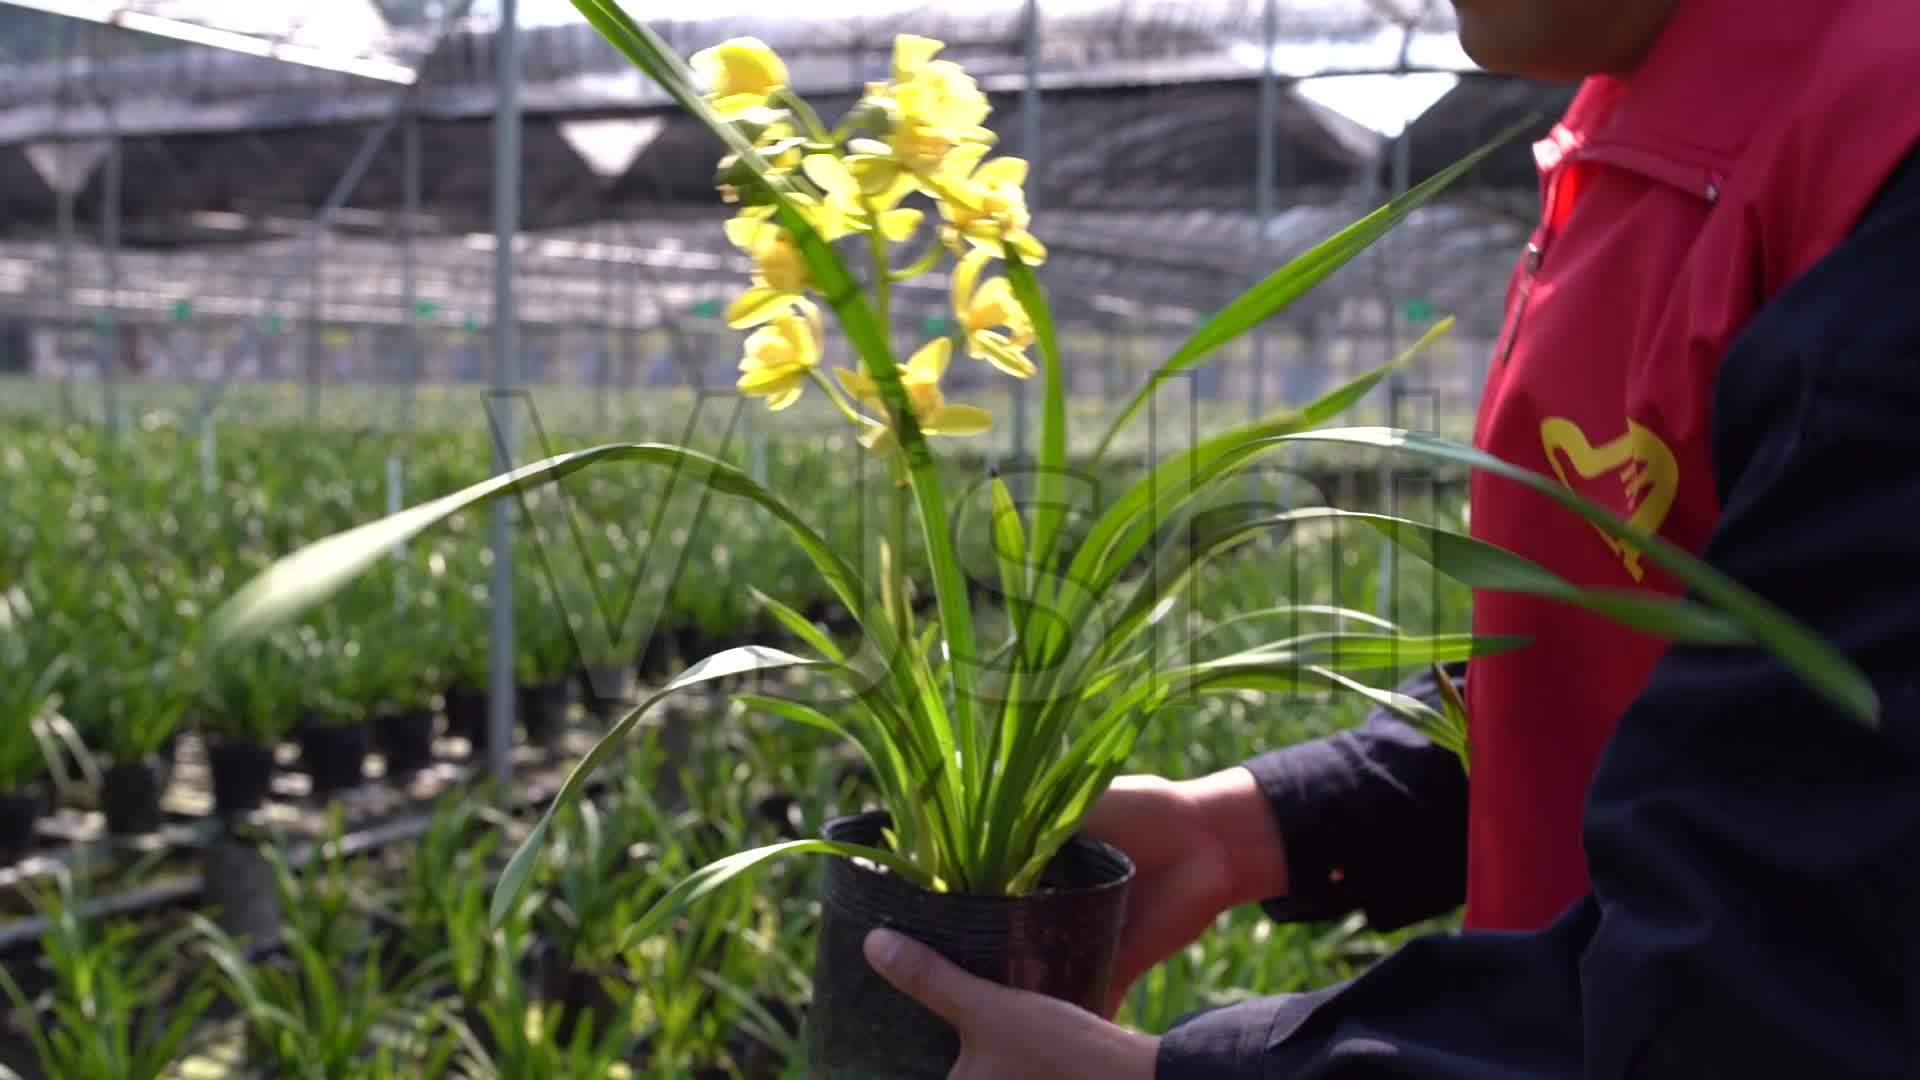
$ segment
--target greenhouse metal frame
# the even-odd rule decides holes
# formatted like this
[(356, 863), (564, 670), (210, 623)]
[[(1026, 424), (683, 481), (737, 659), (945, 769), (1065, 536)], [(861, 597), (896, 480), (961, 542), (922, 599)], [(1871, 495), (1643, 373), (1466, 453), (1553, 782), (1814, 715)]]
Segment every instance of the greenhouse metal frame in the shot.
[[(0, 51), (0, 370), (61, 384), (65, 401), (97, 391), (105, 424), (124, 424), (122, 393), (136, 379), (193, 386), (193, 423), (212, 424), (228, 387), (251, 380), (304, 382), (310, 401), (341, 382), (388, 383), (405, 389), (391, 423), (406, 425), (415, 386), (467, 382), (503, 393), (543, 381), (639, 388), (648, 357), (669, 357), (667, 381), (683, 387), (726, 387), (733, 339), (716, 317), (748, 272), (717, 227), (727, 210), (712, 190), (717, 146), (583, 22), (522, 28), (515, 0), (392, 27), (369, 2), (259, 5), (240, 26), (231, 5), (184, 0), (95, 5), (39, 0), (0, 8), (24, 21)], [(1543, 131), (1569, 91), (1470, 73), (1451, 50), (1450, 6), (1430, 0), (1018, 0), (952, 14), (928, 4), (840, 18), (755, 12), (660, 27), (684, 53), (741, 33), (761, 36), (789, 58), (797, 90), (832, 112), (885, 72), (894, 33), (940, 37), (992, 94), (1002, 146), (1031, 160), (1037, 225), (1053, 253), (1044, 275), (1066, 338), (1106, 345), (1077, 391), (1109, 397), (1126, 390), (1112, 346), (1123, 337), (1172, 342), (1273, 267), (1522, 119)], [(1525, 138), (1504, 149), (1356, 264), (1224, 359), (1203, 392), (1259, 410), (1391, 356), (1436, 315), (1457, 316), (1457, 347), (1410, 378), (1470, 398), (1499, 325), (1503, 289), (1536, 200)], [(1317, 102), (1306, 90), (1329, 77), (1450, 73), (1456, 84), (1393, 138)], [(494, 731), (511, 726), (512, 609), (495, 605)], [(937, 332), (947, 314), (943, 279), (932, 274), (902, 291), (895, 316)], [(495, 509), (496, 583), (510, 582), (507, 504)], [(1010, 453), (1027, 445), (1025, 398), (1015, 396)], [(507, 466), (516, 435), (503, 430), (496, 463)], [(504, 776), (506, 739), (494, 738), (494, 770)], [(153, 49), (156, 26), (175, 41)]]

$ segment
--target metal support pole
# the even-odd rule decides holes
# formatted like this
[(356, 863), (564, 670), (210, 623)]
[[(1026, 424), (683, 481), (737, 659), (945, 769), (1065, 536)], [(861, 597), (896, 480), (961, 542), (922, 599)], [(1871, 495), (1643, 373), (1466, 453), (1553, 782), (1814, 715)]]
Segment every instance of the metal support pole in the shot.
[[(74, 316), (72, 258), (75, 241), (74, 193), (70, 184), (64, 184), (56, 194), (57, 201), (56, 294), (55, 338), (62, 369), (61, 381), (63, 403), (69, 423), (75, 419), (76, 411), (73, 396), (73, 379), (72, 366), (74, 338), (71, 325)], [(68, 151), (63, 143), (63, 156)]]
[[(116, 130), (110, 134), (103, 175), (104, 206), (102, 211), (105, 282), (107, 310), (102, 343), (103, 400), (106, 430), (110, 439), (117, 439), (120, 431), (119, 375), (121, 343), (119, 321), (120, 280), (119, 259), (123, 178), (122, 142)], [(108, 110), (110, 117), (114, 110), (109, 102)]]
[[(57, 236), (56, 278), (57, 298), (55, 343), (62, 370), (61, 392), (66, 421), (73, 422), (76, 418), (72, 365), (74, 338), (73, 332), (72, 257), (75, 240), (74, 202), (78, 185), (71, 180), (70, 168), (71, 144), (60, 141), (60, 181), (56, 192)], [(58, 23), (60, 75), (55, 106), (57, 131), (64, 134), (69, 90), (67, 82), (72, 66), (72, 40), (74, 20), (61, 18)]]
[[(640, 298), (638, 275), (628, 270), (623, 270), (622, 308), (633, 325), (623, 325), (620, 337), (620, 372), (619, 381), (622, 405), (621, 416), (626, 416), (626, 405), (632, 389), (638, 380), (637, 371), (643, 339), (636, 314)], [(626, 242), (626, 230), (616, 223), (615, 228), (616, 241), (623, 246)]]
[[(1390, 362), (1399, 354), (1399, 313), (1392, 281), (1386, 269), (1391, 263), (1390, 236), (1383, 238), (1378, 250), (1382, 268), (1383, 328), (1386, 358)], [(1378, 613), (1383, 617), (1397, 621), (1397, 591), (1395, 587), (1395, 547), (1391, 539), (1383, 539), (1380, 558), (1380, 575), (1376, 601)], [(1392, 197), (1397, 199), (1407, 191), (1410, 179), (1411, 115), (1392, 146)], [(1380, 473), (1381, 495), (1389, 515), (1398, 515), (1397, 480), (1392, 458), (1382, 461)], [(1406, 377), (1397, 370), (1388, 379), (1388, 405), (1387, 426), (1399, 426), (1401, 403), (1406, 394)], [(1404, 33), (1399, 65), (1406, 67), (1414, 28), (1407, 26)], [(1396, 82), (1404, 82), (1404, 76), (1396, 76)]]
[(421, 351), (416, 242), (417, 220), (420, 208), (420, 149), (418, 116), (409, 109), (402, 132), (402, 195), (403, 203), (401, 229), (403, 290), (405, 307), (404, 317), (405, 387), (401, 394), (399, 430), (411, 431), (415, 400), (421, 369)]
[(324, 306), (324, 249), (316, 246), (310, 266), (309, 295), (305, 324), (306, 329), (305, 368), (305, 415), (307, 425), (317, 424), (319, 412), (319, 384), (321, 359), (324, 343), (321, 326)]
[(614, 291), (616, 282), (614, 253), (617, 247), (614, 241), (614, 229), (610, 224), (599, 230), (603, 240), (603, 257), (599, 265), (599, 288), (601, 303), (601, 330), (595, 350), (597, 391), (595, 395), (596, 429), (604, 433), (608, 412), (608, 393), (615, 356)]
[(1110, 322), (1103, 334), (1105, 360), (1102, 376), (1102, 401), (1109, 404), (1119, 396), (1117, 388), (1120, 361), (1118, 335)]
[[(1255, 204), (1256, 232), (1254, 251), (1259, 270), (1265, 274), (1269, 254), (1276, 176), (1278, 103), (1277, 92), (1276, 52), (1278, 35), (1278, 0), (1266, 0), (1263, 15), (1263, 60), (1259, 99), (1256, 156)], [(1249, 420), (1258, 420), (1264, 412), (1264, 386), (1270, 334), (1264, 323), (1253, 330), (1250, 361)], [(1250, 478), (1250, 497), (1257, 505), (1261, 492), (1260, 478), (1254, 473)], [(1299, 451), (1297, 443), (1290, 450), (1292, 465), (1297, 466)]]
[[(1025, 52), (1025, 76), (1022, 101), (1022, 152), (1029, 164), (1028, 202), (1030, 207), (1037, 207), (1041, 173), (1039, 112), (1040, 108), (1039, 63), (1040, 35), (1039, 0), (1026, 0), (1024, 24)], [(1011, 458), (1015, 466), (1015, 491), (1023, 493), (1026, 489), (1019, 469), (1026, 460), (1029, 442), (1030, 410), (1027, 380), (1016, 380), (1012, 385), (1013, 424)]]
[[(493, 386), (497, 423), (495, 454), (496, 473), (510, 471), (515, 443), (515, 414), (509, 397), (518, 380), (518, 338), (514, 286), (516, 237), (520, 209), (521, 125), (517, 20), (518, 0), (500, 0), (500, 24), (496, 35), (497, 103), (494, 125), (494, 229), (495, 233)], [(506, 782), (510, 771), (511, 734), (514, 720), (514, 577), (512, 543), (512, 499), (498, 499), (492, 505), (491, 536), (494, 559), (491, 592), (491, 633), (488, 755), (490, 771), (496, 781)]]

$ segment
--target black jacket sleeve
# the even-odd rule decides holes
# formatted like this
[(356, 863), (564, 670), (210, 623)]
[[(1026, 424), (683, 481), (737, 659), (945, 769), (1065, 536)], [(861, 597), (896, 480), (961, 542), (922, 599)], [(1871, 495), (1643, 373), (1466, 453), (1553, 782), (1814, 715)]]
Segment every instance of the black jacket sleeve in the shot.
[[(1363, 911), (1374, 930), (1393, 930), (1456, 908), (1465, 898), (1467, 775), (1453, 751), (1437, 746), (1393, 714), (1375, 708), (1358, 728), (1271, 752), (1246, 763), (1277, 817), (1288, 864), (1289, 895), (1263, 904), (1270, 917), (1283, 922), (1323, 921)], [(1440, 710), (1439, 689), (1431, 672), (1420, 673), (1397, 689)], [(1447, 665), (1448, 677), (1464, 689), (1466, 664)]]
[(1705, 558), (1810, 626), (1867, 672), (1882, 702), (1877, 730), (1845, 718), (1759, 649), (1673, 647), (1618, 725), (1591, 787), (1583, 826), (1593, 890), (1542, 933), (1461, 933), (1419, 939), (1351, 983), (1298, 999), (1263, 999), (1193, 1018), (1163, 1040), (1160, 1077), (1315, 1079), (1335, 1077), (1682, 1079), (1717, 1077), (1847, 1080), (1920, 1076), (1920, 539), (1920, 165), (1909, 161), (1848, 240), (1770, 303), (1730, 351), (1716, 385), (1713, 440), (1723, 514)]

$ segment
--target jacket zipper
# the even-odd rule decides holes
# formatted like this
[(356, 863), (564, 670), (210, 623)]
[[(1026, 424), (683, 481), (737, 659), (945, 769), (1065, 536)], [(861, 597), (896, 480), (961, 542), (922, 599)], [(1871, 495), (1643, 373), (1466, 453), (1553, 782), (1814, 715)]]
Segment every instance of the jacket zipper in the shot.
[(1529, 241), (1525, 252), (1524, 275), (1520, 284), (1495, 361), (1496, 367), (1504, 370), (1516, 345), (1521, 324), (1525, 316), (1533, 288), (1543, 257), (1542, 247), (1538, 241)]
[[(1674, 186), (1703, 198), (1710, 205), (1717, 203), (1724, 177), (1716, 170), (1701, 170), (1665, 162), (1646, 154), (1616, 148), (1587, 146), (1576, 151), (1561, 162), (1558, 173), (1549, 180), (1543, 206), (1543, 215), (1549, 223), (1555, 219), (1556, 203), (1564, 170), (1585, 162), (1593, 162), (1627, 170), (1656, 181)], [(1524, 272), (1502, 340), (1496, 352), (1494, 363), (1497, 369), (1504, 370), (1516, 346), (1521, 327), (1542, 262), (1552, 226), (1548, 224), (1529, 242), (1525, 251)]]

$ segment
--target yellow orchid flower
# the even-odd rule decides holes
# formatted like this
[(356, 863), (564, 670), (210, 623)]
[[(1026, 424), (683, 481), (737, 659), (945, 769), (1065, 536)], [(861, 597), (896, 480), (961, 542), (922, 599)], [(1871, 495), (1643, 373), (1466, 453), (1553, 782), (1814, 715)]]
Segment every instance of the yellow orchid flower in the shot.
[(753, 261), (753, 286), (730, 305), (726, 313), (728, 325), (737, 330), (764, 323), (801, 299), (803, 292), (813, 284), (807, 263), (792, 235), (778, 223), (771, 220), (772, 207), (748, 207), (725, 224), (725, 233), (730, 242), (750, 255)]
[[(946, 403), (939, 384), (949, 364), (952, 352), (951, 338), (937, 338), (922, 346), (899, 372), (916, 422), (923, 434), (931, 436), (961, 437), (979, 434), (991, 429), (992, 417), (986, 410), (973, 406)], [(837, 368), (835, 373), (842, 385), (863, 404), (884, 414), (884, 401), (872, 380), (862, 372)], [(860, 443), (869, 449), (884, 452), (896, 443), (889, 423), (864, 417), (865, 428), (859, 435)]]
[(876, 223), (888, 241), (899, 243), (911, 237), (925, 215), (919, 210), (902, 208), (871, 198), (847, 164), (834, 154), (815, 154), (806, 156), (803, 167), (806, 175), (823, 193), (823, 200), (816, 202), (803, 196), (797, 200), (809, 221), (829, 242), (853, 233), (870, 231)]
[(770, 411), (782, 411), (798, 400), (809, 373), (820, 363), (824, 330), (818, 310), (813, 304), (802, 301), (748, 335), (739, 367), (738, 389), (751, 396), (766, 398)]
[(803, 195), (796, 199), (809, 223), (829, 242), (857, 232), (867, 232), (872, 226), (861, 186), (844, 162), (832, 153), (807, 155), (803, 162), (803, 173), (822, 191), (822, 199), (814, 200)]
[(698, 52), (691, 57), (690, 64), (709, 87), (709, 100), (722, 118), (730, 120), (743, 118), (767, 107), (770, 98), (789, 84), (789, 73), (783, 60), (759, 38), (739, 37)]
[[(775, 178), (787, 177), (801, 167), (804, 140), (788, 121), (778, 120), (765, 126), (753, 141), (754, 148), (760, 152), (768, 167), (768, 173)], [(717, 187), (724, 201), (730, 204), (740, 203), (740, 185), (758, 182), (757, 172), (736, 154), (728, 154), (719, 164)]]
[(992, 256), (987, 250), (976, 248), (965, 256), (955, 268), (952, 280), (952, 300), (957, 319), (967, 339), (969, 357), (983, 359), (1007, 374), (1023, 379), (1032, 376), (1036, 369), (1024, 350), (1035, 340), (1031, 317), (1014, 295), (1010, 283), (1002, 276), (979, 282), (980, 272)]
[(948, 134), (973, 136), (962, 141), (990, 141), (991, 135), (982, 126), (992, 111), (989, 100), (972, 77), (957, 62), (933, 59), (946, 46), (937, 40), (911, 35), (898, 35), (895, 42), (892, 98), (906, 116)]
[[(958, 253), (965, 242), (1004, 258), (1006, 247), (1012, 247), (1028, 265), (1038, 265), (1046, 260), (1046, 248), (1029, 230), (1031, 218), (1023, 185), (1028, 177), (1028, 162), (1017, 157), (998, 157), (963, 172), (950, 172), (941, 187), (940, 209), (947, 222), (942, 234), (949, 247)], [(975, 153), (956, 152), (954, 167)]]
[(849, 144), (848, 164), (871, 175), (862, 179), (870, 194), (891, 190), (902, 173), (911, 185), (940, 176), (950, 153), (963, 146), (993, 144), (995, 135), (983, 126), (991, 111), (990, 102), (975, 80), (954, 62), (933, 59), (945, 45), (934, 39), (902, 34), (896, 38), (891, 83), (869, 86), (867, 104), (882, 108), (890, 119), (884, 139), (858, 139)]

